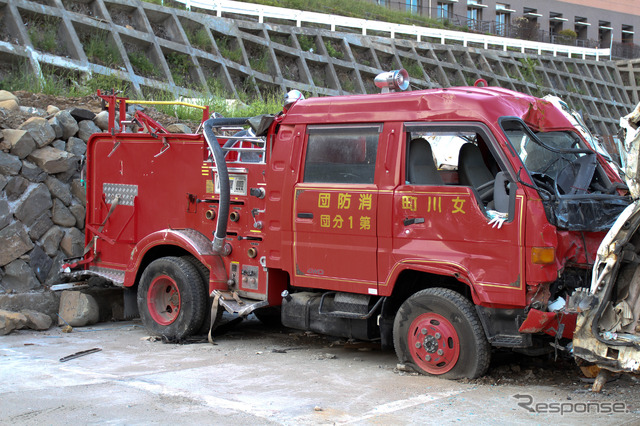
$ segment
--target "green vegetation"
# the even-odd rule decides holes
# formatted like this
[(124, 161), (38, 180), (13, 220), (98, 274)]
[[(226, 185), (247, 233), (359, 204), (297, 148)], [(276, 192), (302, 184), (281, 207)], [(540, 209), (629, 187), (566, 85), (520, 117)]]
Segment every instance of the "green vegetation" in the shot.
[(58, 46), (57, 36), (58, 24), (58, 19), (47, 16), (43, 18), (38, 18), (31, 21), (27, 31), (34, 47), (38, 50), (46, 52), (55, 53), (56, 49)]
[(250, 65), (253, 70), (264, 73), (267, 73), (269, 69), (269, 55), (270, 57), (269, 50), (265, 49), (260, 57), (253, 57), (253, 56), (249, 58)]
[(235, 44), (228, 36), (223, 36), (216, 40), (221, 55), (226, 58), (234, 62), (242, 63), (242, 51), (240, 47), (236, 44), (235, 48), (233, 45)]
[(327, 53), (332, 57), (338, 59), (343, 59), (344, 55), (345, 54), (341, 51), (339, 46), (335, 44), (331, 40), (327, 39), (324, 44), (327, 50)]
[(192, 86), (190, 75), (190, 70), (193, 66), (193, 64), (187, 55), (175, 52), (170, 52), (164, 56), (171, 71), (174, 82), (177, 86), (188, 87)]
[(543, 77), (536, 69), (538, 62), (533, 58), (520, 58), (519, 61), (522, 66), (520, 70), (523, 77), (526, 82), (532, 83), (536, 85), (536, 90), (534, 91), (534, 95), (539, 96), (544, 85)]
[(115, 44), (109, 40), (106, 34), (101, 32), (97, 32), (85, 38), (84, 49), (86, 54), (90, 61), (107, 66), (111, 66), (120, 62), (120, 54)]
[(419, 63), (412, 59), (401, 57), (402, 66), (408, 72), (409, 76), (416, 79), (423, 80), (424, 78), (422, 66)]
[(27, 61), (13, 67), (9, 75), (4, 80), (0, 81), (0, 90), (6, 90), (11, 91), (22, 90), (34, 93), (40, 93), (57, 96), (86, 96), (95, 94), (98, 89), (105, 90), (115, 89), (130, 94), (130, 84), (112, 75), (93, 74), (82, 79), (78, 73), (72, 71), (45, 66), (42, 67), (42, 78), (38, 79), (30, 69)]
[(141, 75), (147, 77), (155, 77), (159, 75), (157, 68), (145, 54), (141, 52), (129, 52), (128, 55), (129, 60), (136, 74)]
[(311, 36), (303, 35), (299, 35), (298, 38), (301, 50), (308, 52), (311, 49), (316, 47), (315, 42), (315, 37)]
[(355, 91), (355, 84), (351, 78), (347, 77), (348, 78), (345, 78), (341, 81), (342, 89), (347, 92), (351, 93)]
[(204, 51), (211, 52), (213, 46), (208, 29), (204, 27), (200, 27), (198, 30), (184, 26), (185, 32), (190, 43), (193, 46)]

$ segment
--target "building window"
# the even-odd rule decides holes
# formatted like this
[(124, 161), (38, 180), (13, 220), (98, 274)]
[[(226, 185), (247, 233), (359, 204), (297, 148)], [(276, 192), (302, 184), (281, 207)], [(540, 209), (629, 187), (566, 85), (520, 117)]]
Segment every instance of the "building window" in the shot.
[(575, 18), (575, 22), (574, 26), (577, 37), (580, 40), (585, 40), (589, 37), (587, 35), (588, 29), (591, 24), (587, 22), (587, 18), (583, 17), (576, 16)]
[(486, 7), (488, 6), (481, 4), (480, 0), (467, 0), (467, 27), (474, 30), (480, 30), (480, 26), (482, 18), (482, 8)]
[(506, 36), (508, 26), (510, 22), (510, 14), (514, 11), (510, 9), (509, 4), (496, 3), (496, 34), (502, 36)]
[(411, 13), (416, 14), (418, 13), (419, 4), (419, 0), (406, 0), (406, 10)]
[(610, 48), (612, 41), (612, 31), (611, 22), (607, 21), (599, 21), (599, 43), (601, 48)]
[(549, 17), (549, 32), (552, 36), (557, 34), (563, 30), (563, 24), (568, 20), (563, 17), (561, 13), (550, 12)]
[(452, 17), (452, 9), (450, 4), (448, 3), (442, 2), (438, 2), (437, 5), (437, 18), (440, 19), (451, 19)]
[(621, 39), (622, 43), (627, 44), (633, 44), (634, 42), (634, 33), (633, 26), (629, 25), (622, 25), (622, 30)]

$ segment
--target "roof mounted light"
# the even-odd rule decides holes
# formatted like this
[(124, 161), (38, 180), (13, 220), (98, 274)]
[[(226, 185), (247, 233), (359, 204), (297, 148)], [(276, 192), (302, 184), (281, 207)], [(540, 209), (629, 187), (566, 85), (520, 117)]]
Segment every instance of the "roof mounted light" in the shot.
[(401, 70), (396, 70), (379, 74), (375, 78), (374, 82), (377, 87), (382, 89), (382, 93), (387, 93), (391, 91), (404, 91), (408, 89), (409, 85), (409, 77), (408, 72), (404, 69), (399, 69)]

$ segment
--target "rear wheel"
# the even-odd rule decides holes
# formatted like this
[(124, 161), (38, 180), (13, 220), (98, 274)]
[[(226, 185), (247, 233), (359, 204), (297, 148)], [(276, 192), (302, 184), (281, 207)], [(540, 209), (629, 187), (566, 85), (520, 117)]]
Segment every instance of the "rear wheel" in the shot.
[(463, 378), (475, 378), (485, 373), (489, 365), (490, 355), (490, 347), (472, 303), (455, 291), (442, 288), (431, 288), (419, 292), (411, 296), (402, 304), (395, 317), (393, 332), (395, 350), (400, 362), (410, 364), (418, 371), (424, 374), (435, 375), (450, 379)]
[(194, 334), (202, 324), (205, 316), (207, 295), (200, 274), (195, 266), (186, 259), (175, 257), (165, 257), (156, 260), (149, 264), (143, 273), (138, 288), (137, 301), (141, 319), (150, 333), (165, 337), (170, 340), (179, 340)]

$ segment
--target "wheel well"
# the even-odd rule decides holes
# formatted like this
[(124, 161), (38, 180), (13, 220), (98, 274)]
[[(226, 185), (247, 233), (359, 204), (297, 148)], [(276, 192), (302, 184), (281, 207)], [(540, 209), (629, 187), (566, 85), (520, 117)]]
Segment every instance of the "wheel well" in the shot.
[(187, 255), (191, 255), (191, 253), (184, 249), (178, 246), (168, 245), (163, 245), (159, 246), (156, 246), (147, 251), (144, 256), (137, 271), (135, 280), (134, 284), (131, 288), (136, 288), (138, 284), (142, 274), (148, 265), (155, 260), (163, 257), (170, 256), (179, 257)]
[(404, 270), (398, 277), (395, 283), (391, 296), (388, 296), (383, 306), (382, 316), (386, 318), (393, 319), (396, 313), (404, 301), (417, 292), (424, 289), (437, 287), (450, 289), (459, 293), (467, 299), (472, 300), (470, 289), (468, 285), (451, 276), (432, 274), (421, 271), (411, 270)]

